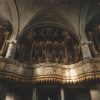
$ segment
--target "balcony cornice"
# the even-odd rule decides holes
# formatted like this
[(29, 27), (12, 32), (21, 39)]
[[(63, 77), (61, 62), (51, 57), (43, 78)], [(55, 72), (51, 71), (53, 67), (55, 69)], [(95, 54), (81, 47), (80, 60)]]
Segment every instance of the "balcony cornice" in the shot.
[(7, 80), (12, 80), (16, 82), (26, 83), (30, 84), (43, 83), (59, 83), (63, 85), (66, 84), (73, 84), (80, 83), (85, 81), (89, 81), (98, 79), (99, 81), (100, 77), (100, 60), (86, 59), (83, 60), (78, 62), (79, 63), (68, 65), (63, 65), (55, 63), (43, 63), (31, 65), (23, 64), (15, 60), (7, 59), (0, 59), (0, 79)]

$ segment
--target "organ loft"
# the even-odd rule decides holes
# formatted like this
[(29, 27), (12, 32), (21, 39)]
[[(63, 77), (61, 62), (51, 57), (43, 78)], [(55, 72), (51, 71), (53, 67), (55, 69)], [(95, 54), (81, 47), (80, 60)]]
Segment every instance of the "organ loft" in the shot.
[(100, 1), (98, 0), (0, 0), (0, 100), (100, 100)]
[[(24, 36), (22, 40), (19, 43), (17, 47), (16, 59), (17, 58), (20, 60), (18, 61), (25, 62), (30, 64), (41, 63), (49, 63), (47, 62), (53, 63), (57, 63), (68, 64), (66, 65), (73, 63), (74, 63), (80, 60), (81, 58), (82, 60), (82, 56), (79, 43), (78, 42), (72, 34), (72, 33), (65, 31), (67, 30), (56, 28), (58, 27), (41, 27), (43, 28), (38, 28), (34, 30), (30, 30), (32, 31), (30, 32)], [(72, 40), (74, 41), (71, 41)]]

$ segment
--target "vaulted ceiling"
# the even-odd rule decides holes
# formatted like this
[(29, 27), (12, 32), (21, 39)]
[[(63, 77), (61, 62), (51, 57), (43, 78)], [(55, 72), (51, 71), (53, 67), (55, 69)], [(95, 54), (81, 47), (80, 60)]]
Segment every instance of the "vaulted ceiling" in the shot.
[(53, 24), (66, 27), (72, 31), (78, 36), (84, 36), (86, 24), (87, 26), (91, 21), (93, 19), (92, 23), (94, 23), (97, 16), (95, 15), (99, 15), (100, 17), (100, 5), (99, 0), (0, 0), (0, 23), (7, 21), (12, 24), (13, 30), (13, 38), (15, 38), (21, 34), (26, 30), (32, 27), (39, 25)]

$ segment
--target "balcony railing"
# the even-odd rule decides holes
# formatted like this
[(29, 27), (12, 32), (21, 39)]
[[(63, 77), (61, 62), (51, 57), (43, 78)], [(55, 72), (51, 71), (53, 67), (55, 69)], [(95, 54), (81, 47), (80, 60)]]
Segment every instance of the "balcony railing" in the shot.
[(83, 81), (90, 80), (100, 79), (100, 60), (95, 60), (85, 59), (77, 63), (69, 65), (63, 65), (55, 63), (43, 63), (31, 65), (25, 64), (23, 64), (19, 62), (14, 60), (4, 59), (0, 59), (0, 79), (12, 80), (20, 82), (25, 82), (33, 84), (43, 82), (41, 83), (46, 82), (57, 82), (63, 84), (75, 83), (79, 83)]

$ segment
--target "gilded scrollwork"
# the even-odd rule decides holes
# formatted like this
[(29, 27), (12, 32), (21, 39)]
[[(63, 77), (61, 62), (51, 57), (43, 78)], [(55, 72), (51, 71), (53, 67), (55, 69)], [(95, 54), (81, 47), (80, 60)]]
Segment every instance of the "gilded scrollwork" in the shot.
[(35, 64), (31, 66), (32, 65), (23, 64), (17, 61), (13, 60), (4, 59), (0, 59), (0, 78), (2, 78), (3, 80), (4, 77), (8, 79), (6, 80), (12, 80), (16, 81), (20, 80), (20, 82), (28, 82), (33, 84), (37, 82), (52, 82), (56, 81), (60, 83), (67, 84), (65, 83), (81, 82), (86, 80), (97, 79), (95, 78), (99, 79), (98, 78), (100, 79), (100, 61), (95, 60), (91, 60), (87, 59), (88, 60), (83, 60), (77, 63), (69, 65), (66, 65), (54, 63), (55, 64), (51, 63), (45, 63)]

